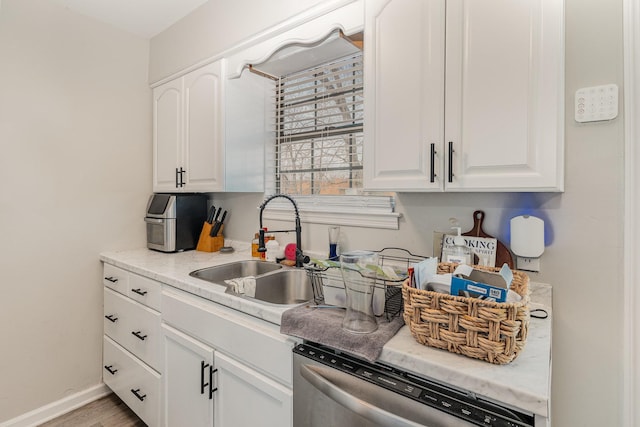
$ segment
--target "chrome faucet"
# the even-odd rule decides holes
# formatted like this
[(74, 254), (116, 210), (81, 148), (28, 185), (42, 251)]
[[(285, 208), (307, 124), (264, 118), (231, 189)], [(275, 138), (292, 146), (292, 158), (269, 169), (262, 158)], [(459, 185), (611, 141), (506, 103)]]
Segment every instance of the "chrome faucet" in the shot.
[(301, 224), (298, 207), (294, 199), (287, 195), (281, 194), (276, 194), (268, 198), (260, 205), (259, 224), (260, 228), (259, 233), (259, 243), (258, 252), (266, 252), (264, 237), (265, 233), (263, 226), (263, 212), (267, 204), (272, 200), (276, 198), (284, 198), (290, 201), (294, 207), (295, 215), (295, 230), (280, 230), (270, 231), (274, 233), (289, 232), (295, 231), (296, 235), (296, 267), (302, 267), (304, 263), (309, 263), (309, 257), (305, 256), (301, 247)]

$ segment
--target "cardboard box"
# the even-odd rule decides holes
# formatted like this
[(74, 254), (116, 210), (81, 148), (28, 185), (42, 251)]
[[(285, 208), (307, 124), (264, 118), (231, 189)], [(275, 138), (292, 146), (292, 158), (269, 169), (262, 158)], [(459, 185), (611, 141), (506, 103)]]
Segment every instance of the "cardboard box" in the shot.
[(461, 264), (454, 270), (451, 282), (451, 295), (479, 298), (489, 301), (501, 302), (505, 302), (507, 298), (507, 294), (513, 277), (513, 273), (505, 263), (499, 272), (492, 272), (474, 269), (473, 267), (467, 265)]

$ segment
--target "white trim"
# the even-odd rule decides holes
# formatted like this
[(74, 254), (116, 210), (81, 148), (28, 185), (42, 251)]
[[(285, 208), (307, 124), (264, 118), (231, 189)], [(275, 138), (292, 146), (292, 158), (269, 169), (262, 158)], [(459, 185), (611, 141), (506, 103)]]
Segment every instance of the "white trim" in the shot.
[[(300, 207), (300, 213), (301, 221), (307, 223), (338, 225), (360, 227), (399, 230), (399, 218), (403, 215), (393, 212), (386, 213), (360, 212), (337, 212), (306, 210)], [(292, 209), (280, 209), (266, 208), (263, 213), (263, 219), (290, 221), (294, 219)]]
[(27, 427), (36, 426), (60, 416), (105, 396), (112, 392), (104, 383), (99, 384), (69, 396), (36, 409), (0, 424), (0, 427)]
[[(395, 198), (390, 196), (354, 195), (343, 195), (337, 196), (325, 195), (319, 196), (299, 195), (293, 197), (296, 202), (302, 222), (320, 224), (338, 225), (395, 230), (399, 230), (399, 218), (403, 215), (395, 212)], [(270, 201), (263, 212), (263, 219), (290, 221), (294, 219), (293, 209), (289, 201), (281, 198), (275, 198)]]
[(636, 289), (640, 275), (640, 264), (636, 261), (640, 253), (640, 229), (636, 224), (637, 215), (640, 214), (640, 174), (635, 172), (640, 164), (640, 151), (636, 146), (640, 133), (638, 126), (640, 119), (640, 65), (637, 61), (640, 56), (640, 0), (623, 0), (624, 48), (624, 75), (625, 179), (624, 237), (624, 303), (623, 322), (625, 326), (623, 332), (623, 377), (622, 426), (627, 427), (640, 426), (640, 411), (637, 406), (640, 396), (640, 327), (640, 293)]

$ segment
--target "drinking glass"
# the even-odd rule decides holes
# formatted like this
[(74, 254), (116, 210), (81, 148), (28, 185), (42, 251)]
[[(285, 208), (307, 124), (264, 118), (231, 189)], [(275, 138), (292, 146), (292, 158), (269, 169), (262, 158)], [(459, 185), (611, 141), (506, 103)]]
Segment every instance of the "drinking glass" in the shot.
[(378, 254), (370, 251), (352, 251), (340, 255), (341, 271), (344, 283), (346, 296), (346, 311), (341, 328), (354, 333), (363, 334), (374, 332), (378, 327), (372, 306), (375, 282), (376, 281), (375, 272), (370, 268), (378, 265)]

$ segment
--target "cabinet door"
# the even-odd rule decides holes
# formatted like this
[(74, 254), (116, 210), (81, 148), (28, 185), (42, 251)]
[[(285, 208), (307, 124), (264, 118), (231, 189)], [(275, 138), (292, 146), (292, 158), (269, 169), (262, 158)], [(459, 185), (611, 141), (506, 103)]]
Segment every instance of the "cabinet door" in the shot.
[(182, 128), (182, 79), (178, 79), (156, 87), (153, 91), (153, 192), (175, 192), (181, 189), (177, 187), (176, 170), (181, 164)]
[(184, 168), (186, 172), (184, 190), (189, 191), (220, 191), (224, 189), (223, 108), (223, 98), (222, 61), (218, 61), (194, 71), (184, 76), (185, 125), (184, 134)]
[[(469, 0), (448, 0), (446, 15), (446, 84), (445, 139), (447, 151), (446, 165), (453, 164), (452, 179), (445, 184), (446, 190), (563, 190), (563, 2), (556, 0), (487, 0), (480, 2)], [(448, 142), (452, 142), (453, 156), (449, 162)]]
[(443, 188), (443, 155), (442, 144), (444, 132), (444, 46), (445, 0), (428, 1), (418, 0), (376, 0), (365, 3), (365, 56), (364, 60), (365, 112), (364, 183), (365, 189), (390, 190), (439, 190)]
[(211, 427), (213, 423), (213, 401), (209, 392), (212, 379), (213, 349), (167, 325), (163, 324), (162, 329), (164, 356), (165, 363), (163, 376), (164, 396), (164, 409), (163, 420), (165, 426), (170, 427), (180, 426), (199, 427)]
[(218, 352), (215, 355), (215, 364), (217, 371), (217, 380), (216, 385), (218, 389), (215, 394), (215, 426), (220, 427), (249, 426), (260, 427), (292, 427), (292, 391), (236, 361)]

